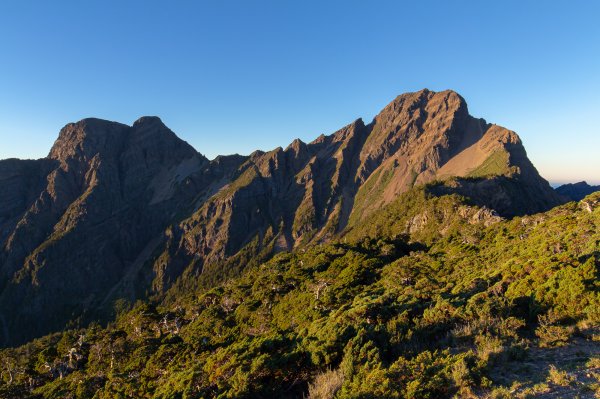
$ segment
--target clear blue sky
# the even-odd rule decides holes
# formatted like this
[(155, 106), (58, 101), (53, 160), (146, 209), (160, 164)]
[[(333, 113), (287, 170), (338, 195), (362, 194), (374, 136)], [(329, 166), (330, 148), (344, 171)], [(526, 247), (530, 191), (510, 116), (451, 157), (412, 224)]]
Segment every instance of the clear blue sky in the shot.
[(592, 1), (471, 1), (245, 1), (58, 1), (4, 0), (0, 5), (0, 157), (38, 158), (46, 155), (63, 124), (91, 116), (131, 123), (141, 115), (157, 115), (180, 136), (209, 157), (288, 145), (296, 136), (308, 142), (321, 133), (330, 133), (361, 116), (367, 121), (398, 94), (426, 87), (433, 90), (455, 89), (466, 98), (472, 114), (518, 131), (532, 160), (544, 177), (553, 182), (587, 179), (600, 184), (600, 2)]

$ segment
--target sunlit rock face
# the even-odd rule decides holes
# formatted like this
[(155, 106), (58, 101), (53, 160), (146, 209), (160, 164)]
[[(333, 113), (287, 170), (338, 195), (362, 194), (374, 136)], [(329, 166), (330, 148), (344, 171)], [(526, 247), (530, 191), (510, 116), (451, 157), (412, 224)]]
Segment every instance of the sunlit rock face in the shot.
[(431, 191), (461, 194), (505, 217), (543, 211), (562, 201), (530, 163), (517, 133), (470, 116), (464, 99), (453, 91), (435, 92), (424, 90), (400, 95), (368, 124), (359, 119), (327, 137), (323, 135), (308, 144), (296, 139), (287, 148), (244, 155), (221, 156), (209, 161), (165, 126), (158, 117), (142, 117), (131, 126), (97, 119), (87, 119), (64, 126), (47, 158), (36, 160), (0, 160), (0, 295), (0, 319), (3, 345), (16, 344), (62, 328), (69, 322), (80, 323), (108, 317), (116, 298), (136, 299), (163, 292), (182, 276), (193, 278), (206, 268), (243, 263), (250, 257), (269, 254), (329, 240), (415, 186), (441, 180)]

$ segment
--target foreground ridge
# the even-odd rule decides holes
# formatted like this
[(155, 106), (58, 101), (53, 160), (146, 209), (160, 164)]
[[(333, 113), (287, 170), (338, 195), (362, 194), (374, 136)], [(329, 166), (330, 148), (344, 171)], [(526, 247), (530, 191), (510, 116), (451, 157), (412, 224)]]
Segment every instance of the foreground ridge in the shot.
[(175, 303), (139, 303), (128, 311), (123, 308), (117, 320), (106, 328), (95, 326), (48, 336), (19, 348), (0, 351), (0, 358), (9, 370), (0, 386), (0, 397), (43, 398), (185, 397), (380, 398), (506, 398), (593, 397), (600, 384), (600, 313), (600, 291), (597, 279), (600, 263), (600, 193), (540, 214), (503, 220), (490, 211), (472, 205), (459, 194), (432, 196), (427, 186), (408, 191), (361, 223), (341, 240), (279, 255), (267, 262), (246, 268), (242, 275), (189, 296), (189, 291), (179, 292)]

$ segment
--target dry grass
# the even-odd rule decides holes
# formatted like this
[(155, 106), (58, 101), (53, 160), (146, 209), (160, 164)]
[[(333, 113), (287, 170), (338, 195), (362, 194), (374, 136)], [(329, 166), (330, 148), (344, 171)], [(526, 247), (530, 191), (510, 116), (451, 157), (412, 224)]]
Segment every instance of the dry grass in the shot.
[(313, 382), (309, 386), (309, 390), (308, 399), (333, 399), (335, 395), (342, 385), (344, 380), (343, 372), (339, 369), (334, 370), (329, 370), (317, 375)]

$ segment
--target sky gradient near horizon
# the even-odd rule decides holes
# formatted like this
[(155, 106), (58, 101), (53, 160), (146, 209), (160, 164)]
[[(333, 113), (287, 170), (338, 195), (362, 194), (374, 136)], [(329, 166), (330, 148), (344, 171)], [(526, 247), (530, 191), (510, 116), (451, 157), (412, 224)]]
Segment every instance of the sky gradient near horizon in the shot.
[(322, 133), (329, 134), (360, 117), (367, 122), (399, 93), (428, 88), (434, 90), (454, 89), (466, 98), (471, 114), (516, 131), (521, 136), (529, 155), (541, 174), (552, 183), (582, 181), (600, 185), (600, 23), (600, 2), (468, 1), (428, 1), (424, 2), (364, 1), (291, 2), (283, 1), (89, 1), (36, 2), (31, 0), (7, 0), (0, 3), (0, 158), (43, 158), (64, 124), (92, 116), (130, 124), (142, 115), (157, 115), (181, 138), (210, 158), (227, 153), (248, 154), (256, 149), (267, 150), (288, 144), (296, 137), (309, 142)]

